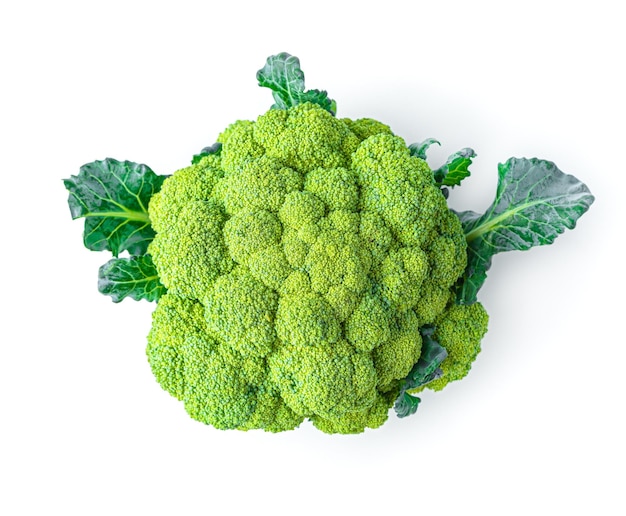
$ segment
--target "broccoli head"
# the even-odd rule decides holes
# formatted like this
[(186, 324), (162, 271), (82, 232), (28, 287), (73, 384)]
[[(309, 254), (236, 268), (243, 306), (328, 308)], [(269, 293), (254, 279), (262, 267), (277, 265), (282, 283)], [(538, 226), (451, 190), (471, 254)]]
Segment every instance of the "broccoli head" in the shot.
[(385, 124), (370, 118), (336, 118), (336, 103), (322, 90), (306, 90), (298, 59), (286, 53), (270, 56), (256, 77), (260, 86), (271, 89), (275, 104), (255, 120), (239, 120), (225, 128), (214, 143), (193, 157), (191, 165), (168, 176), (158, 176), (146, 165), (109, 158), (83, 165), (78, 175), (65, 180), (72, 218), (85, 218), (84, 244), (89, 249), (111, 251), (114, 257), (100, 268), (97, 288), (117, 302), (127, 297), (157, 302), (147, 346), (148, 363), (162, 388), (181, 401), (192, 418), (220, 429), (283, 431), (297, 428), (305, 419), (326, 433), (356, 433), (383, 425), (392, 406), (400, 418), (415, 413), (421, 399), (412, 395), (427, 388), (437, 391), (468, 374), (487, 330), (488, 314), (476, 298), (495, 254), (552, 243), (566, 229), (571, 229), (595, 200), (585, 185), (547, 160), (512, 158), (499, 165), (495, 200), (482, 215), (471, 211), (453, 212), (447, 205), (448, 192), (466, 178), (475, 152), (467, 147), (455, 153), (441, 166), (432, 170), (424, 160), (434, 138), (408, 145)]
[[(446, 308), (453, 297), (453, 286), (466, 267), (466, 242), (459, 220), (450, 210), (425, 161), (411, 154), (404, 141), (375, 119), (338, 119), (320, 106), (306, 102), (287, 109), (272, 109), (254, 121), (236, 121), (219, 136), (220, 153), (209, 155), (168, 177), (149, 203), (149, 216), (156, 234), (148, 249), (167, 292), (158, 302), (148, 340), (148, 356), (153, 372), (163, 388), (179, 399), (193, 418), (219, 428), (289, 430), (308, 418), (323, 432), (355, 433), (382, 425), (401, 388), (401, 383), (421, 356), (420, 326), (441, 322), (440, 341), (456, 346), (459, 318)], [(446, 367), (454, 377), (464, 374), (453, 350)], [(462, 359), (469, 351), (464, 348), (457, 352)]]

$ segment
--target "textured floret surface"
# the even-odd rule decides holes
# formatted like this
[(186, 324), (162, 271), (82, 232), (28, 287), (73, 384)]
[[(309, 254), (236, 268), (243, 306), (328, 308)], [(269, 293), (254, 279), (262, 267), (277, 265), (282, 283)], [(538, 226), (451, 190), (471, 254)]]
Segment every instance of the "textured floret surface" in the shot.
[(407, 374), (420, 357), (422, 341), (418, 328), (445, 319), (444, 338), (454, 339), (454, 316), (444, 318), (453, 301), (452, 288), (466, 266), (466, 243), (458, 218), (449, 210), (426, 162), (411, 155), (405, 142), (382, 123), (369, 119), (339, 119), (314, 104), (302, 104), (286, 110), (272, 109), (254, 121), (237, 121), (220, 134), (221, 154), (209, 156), (169, 177), (150, 202), (149, 213), (156, 235), (149, 249), (167, 293), (157, 302), (146, 354), (160, 386), (182, 401), (191, 417), (220, 429), (262, 429), (274, 432), (293, 429), (306, 419), (327, 433), (356, 433), (383, 424)]

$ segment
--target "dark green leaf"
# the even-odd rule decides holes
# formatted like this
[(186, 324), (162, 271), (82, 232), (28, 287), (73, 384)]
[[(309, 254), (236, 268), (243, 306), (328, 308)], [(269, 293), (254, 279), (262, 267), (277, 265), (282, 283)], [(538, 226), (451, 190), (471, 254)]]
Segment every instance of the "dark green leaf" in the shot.
[(435, 183), (441, 186), (458, 186), (464, 178), (470, 176), (470, 172), (468, 168), (471, 164), (473, 159), (476, 155), (472, 148), (465, 148), (448, 157), (446, 163), (437, 169), (433, 171)]
[(440, 145), (440, 142), (433, 138), (429, 138), (419, 143), (410, 144), (408, 148), (409, 148), (411, 155), (417, 157), (421, 159), (426, 160), (426, 153), (429, 147), (434, 144)]
[(422, 336), (422, 348), (420, 358), (410, 371), (403, 383), (400, 394), (396, 401), (394, 407), (399, 418), (414, 414), (421, 399), (405, 392), (422, 386), (442, 376), (442, 371), (439, 367), (448, 354), (446, 350), (433, 338), (435, 328), (430, 326), (419, 329)]
[(415, 414), (421, 401), (421, 399), (406, 392), (402, 391), (400, 395), (396, 400), (394, 405), (394, 409), (396, 413), (399, 418), (403, 418)]
[(192, 159), (192, 164), (197, 164), (203, 157), (214, 154), (218, 156), (221, 154), (222, 147), (222, 143), (216, 143), (212, 145), (207, 147), (206, 147), (201, 150), (199, 154), (194, 155)]
[(415, 364), (405, 380), (404, 390), (411, 390), (422, 386), (440, 377), (442, 373), (439, 366), (447, 356), (447, 351), (433, 338), (434, 328), (429, 326), (421, 329), (422, 339), (422, 349), (420, 358), (416, 364)]
[(308, 102), (319, 105), (324, 109), (328, 111), (333, 115), (335, 115), (337, 110), (336, 101), (329, 98), (326, 91), (313, 89), (315, 90), (308, 90), (302, 93), (298, 100), (298, 103)]
[(527, 250), (535, 246), (551, 244), (564, 230), (574, 228), (579, 217), (585, 213), (594, 200), (587, 186), (571, 175), (563, 173), (552, 162), (536, 159), (521, 159), (511, 158), (504, 164), (499, 165), (498, 185), (495, 200), (483, 215), (468, 211), (458, 214), (465, 232), (468, 245), (468, 266), (457, 290), (457, 301), (461, 304), (470, 304), (476, 301), (476, 295), (486, 278), (486, 271), (490, 268), (492, 256), (500, 252), (515, 250)]
[(336, 111), (336, 102), (328, 98), (327, 92), (319, 90), (305, 90), (304, 74), (300, 67), (300, 63), (298, 58), (287, 53), (281, 53), (269, 57), (264, 67), (257, 72), (257, 79), (261, 87), (266, 87), (272, 90), (275, 103), (272, 107), (276, 109), (286, 109), (305, 102), (311, 102), (319, 105), (334, 115)]
[(304, 79), (304, 74), (300, 67), (300, 63), (298, 58), (287, 53), (280, 53), (280, 54), (268, 57), (267, 61), (264, 67), (257, 72), (257, 79), (261, 87), (267, 87), (272, 90), (276, 108), (285, 109), (298, 104), (298, 100), (304, 91), (305, 84)]
[(117, 303), (127, 297), (137, 300), (157, 301), (166, 291), (165, 287), (160, 283), (158, 273), (149, 254), (128, 258), (114, 258), (99, 268), (98, 289), (101, 293), (111, 296), (112, 300)]
[(96, 161), (82, 166), (78, 175), (63, 181), (69, 193), (68, 202), (73, 219), (85, 218), (84, 243), (88, 249), (97, 251), (110, 250), (114, 256), (125, 250), (134, 255), (144, 254), (149, 243), (154, 237), (147, 210), (150, 198), (159, 190), (165, 177), (156, 175), (148, 166), (127, 161), (122, 162), (109, 158), (102, 161)]

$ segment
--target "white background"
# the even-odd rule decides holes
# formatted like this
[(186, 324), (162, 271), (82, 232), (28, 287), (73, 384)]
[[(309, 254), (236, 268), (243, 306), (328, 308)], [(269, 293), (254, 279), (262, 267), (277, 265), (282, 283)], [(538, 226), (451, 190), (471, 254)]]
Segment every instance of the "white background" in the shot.
[[(4, 515), (331, 514), (625, 514), (624, 337), (624, 136), (624, 31), (615, 1), (407, 2), (206, 2), (74, 2), (3, 2), (0, 11), (1, 288), (0, 419), (0, 513)], [(454, 208), (484, 210), (494, 195), (497, 164), (511, 156), (547, 158), (588, 184), (597, 200), (575, 230), (560, 237), (553, 246), (497, 256), (480, 298), (491, 315), (490, 328), (470, 376), (436, 394), (426, 394), (416, 415), (355, 436), (327, 436), (307, 423), (290, 433), (220, 432), (189, 419), (181, 404), (161, 390), (153, 378), (143, 352), (153, 306), (128, 300), (117, 306), (96, 291), (97, 268), (110, 257), (82, 248), (82, 222), (71, 220), (61, 179), (77, 173), (81, 164), (108, 156), (145, 163), (161, 174), (173, 173), (235, 119), (256, 117), (271, 105), (271, 92), (257, 87), (255, 73), (270, 55), (284, 50), (300, 57), (309, 88), (325, 88), (338, 103), (339, 116), (379, 118), (410, 143), (436, 136), (444, 145), (429, 154), (433, 165), (466, 145), (477, 150), (472, 177), (450, 196)]]

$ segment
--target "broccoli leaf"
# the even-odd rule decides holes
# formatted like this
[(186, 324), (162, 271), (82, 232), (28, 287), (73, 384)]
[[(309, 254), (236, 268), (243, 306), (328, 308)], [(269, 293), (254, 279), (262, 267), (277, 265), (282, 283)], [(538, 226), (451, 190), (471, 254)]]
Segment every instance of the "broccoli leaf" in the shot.
[(426, 153), (429, 147), (434, 144), (440, 145), (440, 142), (433, 138), (429, 138), (419, 143), (414, 143), (409, 146), (410, 154), (421, 159), (426, 160)]
[(471, 175), (468, 168), (471, 164), (473, 158), (477, 155), (472, 148), (465, 148), (448, 157), (446, 163), (437, 169), (433, 171), (435, 183), (440, 186), (450, 186), (452, 187), (460, 185), (461, 181)]
[(433, 326), (427, 326), (420, 329), (422, 337), (422, 347), (420, 359), (413, 367), (405, 379), (400, 393), (394, 405), (398, 418), (406, 417), (415, 413), (421, 400), (417, 397), (410, 395), (407, 391), (416, 389), (442, 376), (442, 371), (439, 367), (448, 354), (445, 348), (440, 345), (433, 336), (435, 330)]
[(422, 348), (420, 358), (405, 379), (404, 390), (411, 390), (422, 386), (442, 376), (442, 372), (439, 366), (447, 356), (447, 351), (437, 341), (433, 336), (435, 329), (430, 325), (419, 330), (422, 336)]
[(192, 159), (192, 164), (197, 164), (203, 157), (214, 154), (218, 156), (221, 154), (222, 147), (222, 143), (214, 143), (213, 145), (203, 148), (199, 153), (194, 155)]
[(69, 193), (68, 202), (73, 219), (85, 218), (84, 243), (88, 249), (96, 251), (110, 250), (115, 256), (126, 249), (131, 255), (140, 255), (146, 253), (148, 244), (154, 237), (147, 210), (149, 200), (160, 188), (166, 176), (158, 176), (146, 165), (108, 158), (102, 161), (95, 161), (82, 166), (79, 174), (64, 180), (64, 184)]
[(135, 256), (128, 258), (114, 258), (99, 268), (98, 289), (101, 293), (111, 296), (112, 300), (117, 303), (128, 297), (138, 300), (157, 301), (166, 291), (165, 287), (159, 281), (158, 273), (150, 255), (146, 254), (141, 256)]
[(300, 67), (300, 62), (298, 58), (287, 53), (282, 53), (269, 57), (264, 67), (258, 71), (256, 76), (260, 86), (270, 88), (276, 103), (271, 107), (275, 109), (286, 109), (305, 102), (311, 102), (319, 105), (334, 115), (336, 111), (336, 104), (334, 100), (329, 99), (326, 91), (316, 90), (305, 91), (304, 74)]
[(461, 221), (468, 245), (468, 266), (457, 288), (457, 303), (470, 304), (476, 301), (477, 293), (486, 279), (486, 271), (490, 268), (492, 256), (500, 252), (515, 250), (527, 250), (535, 246), (551, 244), (564, 230), (574, 228), (579, 217), (587, 211), (594, 199), (586, 185), (573, 176), (563, 173), (552, 162), (536, 159), (521, 159), (511, 158), (504, 164), (499, 165), (498, 185), (495, 200), (483, 215), (468, 211), (457, 214)]
[(404, 391), (402, 391), (400, 395), (397, 399), (394, 405), (394, 409), (396, 413), (399, 418), (403, 418), (415, 414), (421, 401), (421, 398), (412, 395)]
[(330, 112), (332, 115), (336, 115), (337, 106), (335, 100), (329, 99), (326, 91), (314, 89), (303, 92), (299, 99), (299, 103), (310, 102), (319, 105), (323, 108)]

